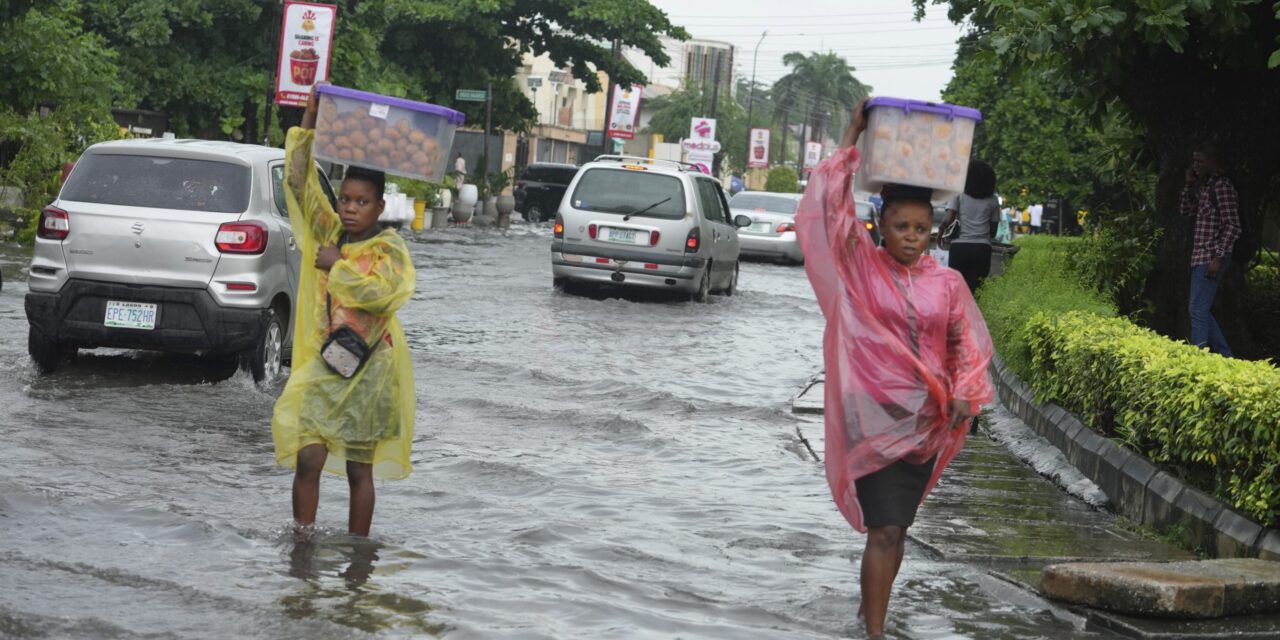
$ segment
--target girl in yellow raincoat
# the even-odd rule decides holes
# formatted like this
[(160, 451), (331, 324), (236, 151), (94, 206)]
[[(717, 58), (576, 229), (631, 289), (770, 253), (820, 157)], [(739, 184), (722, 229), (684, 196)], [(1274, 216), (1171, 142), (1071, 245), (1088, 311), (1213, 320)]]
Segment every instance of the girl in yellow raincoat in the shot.
[[(376, 222), (384, 207), (385, 174), (352, 166), (341, 184), (336, 213), (322, 190), (312, 154), (317, 108), (314, 92), (300, 126), (289, 130), (286, 145), (286, 195), (292, 229), (304, 255), (298, 292), (291, 376), (274, 409), (272, 429), (277, 463), (296, 468), (292, 492), (293, 515), (298, 526), (312, 525), (316, 518), (321, 470), (347, 476), (351, 490), (349, 532), (368, 536), (375, 502), (373, 477), (399, 479), (409, 475), (415, 411), (413, 372), (405, 339), (395, 313), (415, 292), (415, 272), (404, 240), (393, 230), (380, 231)], [(343, 326), (353, 329), (373, 351), (354, 376), (345, 379), (329, 367), (320, 354), (329, 333)]]

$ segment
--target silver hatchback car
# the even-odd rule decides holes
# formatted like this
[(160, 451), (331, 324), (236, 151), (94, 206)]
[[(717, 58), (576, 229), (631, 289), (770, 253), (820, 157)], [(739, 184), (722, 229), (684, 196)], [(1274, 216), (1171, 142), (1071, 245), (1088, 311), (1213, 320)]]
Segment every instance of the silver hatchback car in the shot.
[[(49, 373), (79, 348), (110, 347), (196, 353), (235, 358), (258, 383), (274, 379), (291, 354), (290, 324), (300, 268), (300, 253), (288, 219), (282, 187), (284, 150), (252, 145), (196, 140), (130, 140), (93, 145), (80, 157), (57, 198), (40, 216), (25, 305), (29, 324), (28, 350), (39, 372)], [(321, 183), (332, 198), (332, 191), (322, 173)]]
[(728, 202), (718, 181), (683, 163), (638, 157), (605, 155), (587, 164), (577, 173), (557, 211), (552, 248), (553, 283), (558, 287), (577, 282), (643, 287), (686, 293), (698, 301), (706, 301), (709, 293), (735, 294), (738, 282), (740, 253), (738, 228), (752, 223), (745, 215), (730, 219)]

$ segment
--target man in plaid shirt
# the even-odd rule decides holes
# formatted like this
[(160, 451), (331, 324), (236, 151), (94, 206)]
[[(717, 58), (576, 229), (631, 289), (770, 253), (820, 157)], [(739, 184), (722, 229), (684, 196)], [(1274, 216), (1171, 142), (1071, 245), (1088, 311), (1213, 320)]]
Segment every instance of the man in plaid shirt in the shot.
[(1234, 244), (1241, 232), (1237, 193), (1231, 182), (1221, 174), (1217, 149), (1213, 144), (1205, 144), (1201, 150), (1194, 153), (1181, 196), (1180, 209), (1182, 215), (1195, 217), (1189, 310), (1191, 323), (1190, 343), (1200, 347), (1207, 346), (1214, 352), (1230, 357), (1233, 353), (1211, 311), (1221, 275), (1228, 269)]

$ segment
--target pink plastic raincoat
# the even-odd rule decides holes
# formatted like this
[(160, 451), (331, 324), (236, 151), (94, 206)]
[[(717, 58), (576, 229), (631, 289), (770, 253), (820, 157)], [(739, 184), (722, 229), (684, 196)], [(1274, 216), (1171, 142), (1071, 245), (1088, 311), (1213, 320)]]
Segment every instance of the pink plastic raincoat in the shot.
[[(917, 465), (938, 456), (925, 495), (935, 486), (943, 469), (962, 447), (969, 424), (953, 429), (949, 426), (949, 400), (961, 399), (975, 406), (992, 401), (995, 394), (987, 371), (993, 348), (986, 326), (961, 275), (925, 256), (910, 268), (900, 264), (883, 249), (873, 245), (865, 227), (857, 220), (852, 199), (852, 177), (861, 162), (858, 150), (852, 147), (841, 150), (814, 170), (796, 216), (797, 231), (805, 257), (806, 269), (827, 322), (824, 340), (825, 367), (825, 465), (829, 486), (840, 511), (857, 531), (866, 531), (854, 481), (902, 459)], [(857, 233), (858, 241), (850, 250), (846, 239)]]

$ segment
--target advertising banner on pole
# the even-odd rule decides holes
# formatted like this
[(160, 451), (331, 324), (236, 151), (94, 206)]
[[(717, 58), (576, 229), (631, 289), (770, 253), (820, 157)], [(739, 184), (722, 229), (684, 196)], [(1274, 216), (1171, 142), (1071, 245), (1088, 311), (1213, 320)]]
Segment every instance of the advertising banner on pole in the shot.
[(629, 140), (634, 139), (636, 131), (640, 100), (643, 92), (643, 87), (638, 85), (627, 88), (615, 84), (612, 105), (609, 121), (608, 137)]
[(700, 171), (708, 175), (712, 175), (712, 169), (714, 161), (714, 153), (706, 151), (688, 151), (687, 156), (688, 162), (696, 167)]
[(689, 140), (708, 141), (716, 140), (716, 120), (708, 118), (695, 118), (691, 118), (691, 126)]
[(318, 82), (328, 80), (330, 59), (337, 6), (289, 0), (285, 3), (276, 73), (276, 104), (290, 106), (305, 106), (313, 86)]
[(816, 167), (821, 160), (823, 145), (819, 142), (807, 142), (805, 147), (804, 168), (809, 169)]
[(770, 130), (765, 128), (754, 128), (750, 130), (750, 146), (747, 166), (750, 168), (767, 168), (769, 164)]

